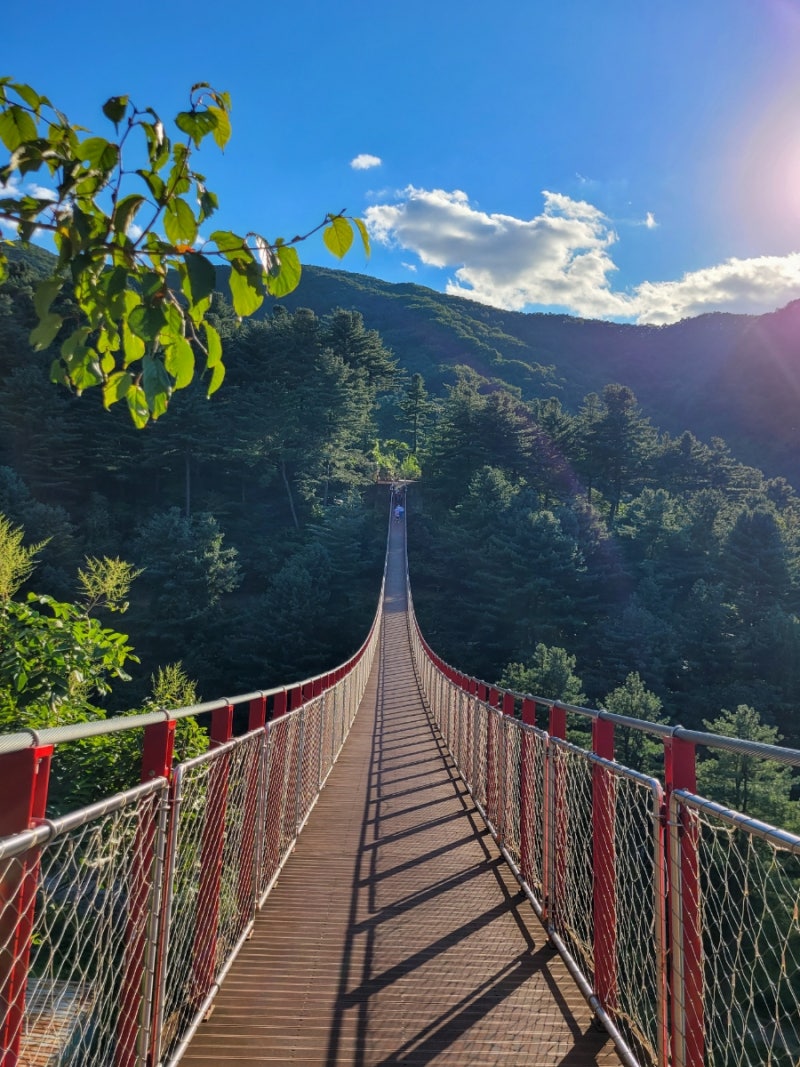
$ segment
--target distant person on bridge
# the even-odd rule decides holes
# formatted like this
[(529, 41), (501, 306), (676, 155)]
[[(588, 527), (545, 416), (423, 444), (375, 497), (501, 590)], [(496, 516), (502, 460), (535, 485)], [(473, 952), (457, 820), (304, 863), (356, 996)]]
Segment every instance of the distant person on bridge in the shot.
[(401, 520), (404, 514), (404, 508), (401, 504), (397, 504), (394, 510), (394, 516), (396, 521)]

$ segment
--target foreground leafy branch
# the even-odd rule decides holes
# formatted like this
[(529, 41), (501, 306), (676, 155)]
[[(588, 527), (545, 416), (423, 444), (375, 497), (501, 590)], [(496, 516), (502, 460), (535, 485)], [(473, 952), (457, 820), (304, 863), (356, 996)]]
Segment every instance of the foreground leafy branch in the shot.
[[(216, 262), (228, 265), (231, 301), (240, 318), (254, 314), (268, 294), (280, 298), (298, 286), (302, 270), (296, 246), (320, 229), (327, 248), (339, 258), (348, 252), (357, 231), (369, 255), (369, 238), (362, 220), (331, 212), (307, 234), (272, 241), (252, 231), (242, 235), (217, 229), (203, 239), (200, 232), (217, 209), (219, 200), (193, 166), (193, 154), (209, 136), (222, 151), (231, 136), (229, 95), (201, 82), (191, 87), (188, 109), (177, 113), (173, 123), (185, 140), (171, 140), (153, 108), (138, 109), (127, 96), (112, 96), (102, 108), (114, 131), (112, 140), (88, 134), (29, 86), (0, 77), (0, 139), (11, 157), (0, 169), (0, 220), (25, 244), (42, 231), (51, 234), (58, 256), (54, 272), (39, 283), (34, 299), (38, 321), (30, 341), (40, 351), (58, 340), (61, 349), (51, 368), (51, 378), (80, 391), (101, 384), (106, 408), (124, 399), (138, 428), (165, 413), (171, 394), (191, 383), (200, 357), (209, 396), (221, 386), (225, 372), (220, 335), (206, 318), (216, 285)], [(31, 174), (45, 174), (48, 187), (33, 185), (26, 191)], [(0, 282), (6, 274), (5, 240), (0, 242)], [(70, 281), (73, 304), (56, 300)]]

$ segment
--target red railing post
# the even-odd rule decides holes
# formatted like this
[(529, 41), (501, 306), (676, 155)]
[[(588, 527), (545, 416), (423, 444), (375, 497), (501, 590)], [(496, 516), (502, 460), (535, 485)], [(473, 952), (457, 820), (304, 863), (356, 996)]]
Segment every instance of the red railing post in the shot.
[(263, 728), (266, 721), (266, 696), (262, 693), (261, 695), (251, 700), (249, 704), (248, 721), (248, 732)]
[[(615, 780), (609, 768), (596, 763), (592, 766), (592, 817), (594, 976), (595, 991), (605, 1009), (613, 1012), (617, 999), (616, 945), (617, 933), (616, 869), (615, 860)], [(595, 754), (610, 761), (614, 758), (614, 723), (596, 717), (592, 722), (592, 747)]]
[[(222, 876), (224, 834), (230, 764), (227, 757), (213, 761), (210, 767), (202, 839), (193, 959), (193, 1002), (199, 1005), (210, 990), (215, 977), (220, 895)], [(228, 704), (212, 712), (209, 747), (213, 749), (227, 742), (232, 737), (233, 705)]]
[(272, 719), (275, 719), (287, 713), (287, 693), (286, 689), (282, 689), (275, 693), (273, 699)]
[[(520, 784), (520, 868), (526, 882), (530, 887), (533, 878), (532, 859), (534, 804), (533, 786), (534, 768), (535, 737), (529, 730), (523, 730), (521, 739)], [(535, 702), (530, 698), (524, 698), (522, 706), (522, 723), (526, 726), (535, 726)]]
[(143, 783), (158, 777), (170, 778), (172, 769), (175, 735), (177, 723), (174, 719), (148, 725), (144, 731), (140, 779)]
[[(0, 883), (0, 1000), (0, 1067), (16, 1067), (20, 1052), (39, 866), (39, 849), (33, 849), (8, 863)], [(43, 745), (0, 756), (0, 836), (7, 836), (32, 828), (38, 820), (45, 817), (50, 768), (53, 745)]]
[[(703, 959), (699, 867), (699, 838), (697, 825), (683, 809), (677, 826), (673, 829), (679, 840), (676, 856), (675, 839), (668, 835), (668, 873), (670, 900), (669, 920), (672, 951), (669, 978), (672, 1013), (672, 1056), (675, 1067), (704, 1067), (704, 1004)], [(665, 771), (667, 812), (670, 812), (672, 794), (676, 789), (696, 793), (696, 754), (694, 744), (672, 736), (665, 739)]]

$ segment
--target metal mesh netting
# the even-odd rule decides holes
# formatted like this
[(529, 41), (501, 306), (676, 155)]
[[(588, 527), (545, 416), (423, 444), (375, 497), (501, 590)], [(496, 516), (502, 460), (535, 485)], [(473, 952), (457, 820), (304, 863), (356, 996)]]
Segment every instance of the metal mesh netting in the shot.
[(302, 713), (300, 746), (301, 752), (297, 802), (297, 827), (300, 827), (308, 815), (319, 791), (321, 780), (321, 762), (322, 720), (324, 704), (324, 698), (318, 697), (304, 708)]
[(547, 749), (547, 739), (545, 734), (534, 727), (520, 726), (521, 771), (520, 864), (525, 880), (541, 905), (544, 901), (545, 869), (545, 776)]
[[(673, 798), (672, 847), (685, 879), (687, 862), (699, 871), (699, 928), (685, 915), (674, 915), (676, 928), (683, 933), (682, 964), (685, 971), (697, 966), (697, 945), (702, 945), (699, 969), (702, 988), (704, 1063), (710, 1067), (795, 1067), (800, 1061), (800, 838), (728, 811), (712, 803), (677, 793)], [(690, 1046), (697, 1038), (689, 1032), (682, 1035)]]
[(167, 784), (158, 781), (2, 842), (0, 863), (2, 952), (6, 969), (11, 955), (28, 952), (28, 941), (18, 934), (32, 920), (25, 1000), (24, 1023), (21, 1010), (8, 1037), (12, 1046), (22, 1034), (19, 1063), (34, 1067), (57, 1063), (61, 1067), (104, 1067), (113, 1062), (132, 1063), (147, 1039), (144, 1025), (149, 989), (143, 978), (152, 961), (154, 897), (158, 894), (164, 839), (162, 798)]
[(418, 670), (433, 714), (468, 785), (544, 913), (551, 936), (587, 981), (636, 1062), (679, 1067), (800, 1067), (800, 837), (677, 790), (666, 818), (661, 783), (505, 716), (466, 691), (470, 679), (451, 680), (430, 661), (419, 638), (411, 632)]
[(25, 1067), (137, 1067), (148, 1063), (176, 1063), (249, 930), (257, 910), (292, 845), (344, 743), (366, 687), (381, 629), (375, 624), (368, 641), (336, 684), (296, 711), (276, 717), (267, 726), (219, 746), (175, 768), (171, 785), (161, 778), (39, 827), (0, 840), (0, 948), (2, 1056)]
[(473, 795), (478, 804), (486, 808), (488, 801), (489, 778), (487, 771), (489, 724), (488, 706), (475, 699), (470, 704), (469, 708), (471, 723), (471, 762), (465, 769), (465, 776), (472, 790)]
[(502, 820), (502, 842), (518, 866), (521, 858), (520, 808), (521, 802), (521, 774), (522, 732), (519, 723), (505, 714), (503, 718), (504, 754), (502, 783), (503, 787)]
[(593, 888), (592, 861), (592, 771), (583, 751), (565, 742), (550, 738), (551, 766), (548, 787), (549, 792), (550, 838), (553, 847), (549, 858), (551, 895), (550, 921), (585, 974), (593, 980), (594, 972), (591, 901)]
[[(610, 940), (613, 951), (613, 987), (607, 998), (607, 1007), (631, 1048), (635, 1049), (642, 1063), (658, 1063), (659, 1049), (664, 1047), (664, 993), (666, 980), (665, 905), (662, 875), (664, 860), (660, 816), (663, 796), (659, 782), (621, 767), (596, 760), (594, 775), (603, 775), (612, 799), (612, 864), (597, 857), (595, 863), (599, 904), (595, 903), (595, 922), (613, 930)], [(596, 791), (595, 811), (599, 806)]]
[(262, 731), (219, 747), (177, 768), (175, 779), (174, 817), (171, 829), (168, 879), (166, 959), (161, 1006), (162, 1053), (168, 1053), (202, 1005), (225, 963), (255, 914), (255, 890), (256, 824), (264, 738)]
[(498, 833), (502, 832), (502, 814), (504, 766), (504, 745), (505, 733), (503, 729), (503, 715), (495, 709), (489, 709), (486, 715), (486, 736), (487, 750), (486, 773), (486, 796), (485, 807), (488, 818), (495, 827)]

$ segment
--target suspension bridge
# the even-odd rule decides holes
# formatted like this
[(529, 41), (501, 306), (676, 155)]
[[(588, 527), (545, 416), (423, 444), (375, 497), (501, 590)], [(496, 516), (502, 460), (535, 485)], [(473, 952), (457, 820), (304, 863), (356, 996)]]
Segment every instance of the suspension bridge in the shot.
[[(798, 1067), (800, 1055), (800, 838), (697, 795), (696, 750), (704, 745), (798, 766), (799, 752), (639, 721), (493, 688), (441, 661), (418, 629), (407, 578), (404, 523), (391, 523), (379, 608), (364, 644), (346, 664), (305, 682), (172, 711), (0, 737), (0, 1067), (208, 1067), (219, 1064), (466, 1065), (716, 1067)], [(121, 730), (143, 732), (141, 784), (58, 818), (47, 818), (47, 779), (62, 747)], [(641, 729), (664, 744), (664, 774), (653, 778), (614, 761), (614, 730)], [(210, 719), (208, 752), (173, 766), (175, 724), (201, 713)], [(583, 747), (567, 740), (567, 725), (589, 725), (592, 739)]]

